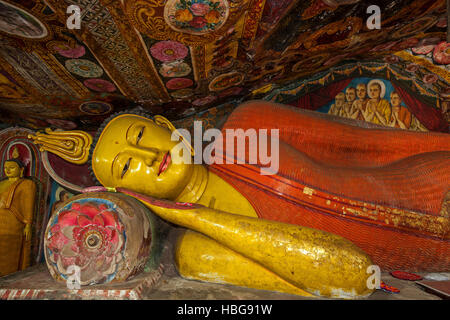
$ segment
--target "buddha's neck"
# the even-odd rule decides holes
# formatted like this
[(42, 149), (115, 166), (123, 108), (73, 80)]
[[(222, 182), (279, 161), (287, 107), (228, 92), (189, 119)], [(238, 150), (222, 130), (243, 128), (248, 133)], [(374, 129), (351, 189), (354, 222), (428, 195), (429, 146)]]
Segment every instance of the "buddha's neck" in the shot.
[(202, 165), (194, 165), (193, 173), (189, 182), (179, 196), (174, 201), (181, 202), (185, 202), (196, 203), (202, 196), (206, 188), (208, 181), (208, 172), (206, 168)]

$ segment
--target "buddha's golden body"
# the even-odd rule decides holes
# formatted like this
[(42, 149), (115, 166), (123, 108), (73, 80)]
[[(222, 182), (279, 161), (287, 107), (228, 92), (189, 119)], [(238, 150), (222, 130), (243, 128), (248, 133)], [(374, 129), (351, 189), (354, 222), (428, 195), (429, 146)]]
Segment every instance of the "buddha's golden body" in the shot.
[(16, 162), (10, 161), (6, 161), (4, 170), (7, 177), (8, 178), (0, 182), (0, 277), (24, 269), (28, 266), (30, 261), (31, 231), (31, 225), (33, 217), (35, 199), (36, 187), (35, 183), (31, 180), (22, 178), (23, 170)]

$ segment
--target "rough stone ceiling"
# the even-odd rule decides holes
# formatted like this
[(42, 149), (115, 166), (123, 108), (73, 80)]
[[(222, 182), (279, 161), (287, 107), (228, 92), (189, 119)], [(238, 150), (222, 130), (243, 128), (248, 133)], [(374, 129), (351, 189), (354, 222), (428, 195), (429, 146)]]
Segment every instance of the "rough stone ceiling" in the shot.
[[(357, 0), (159, 0), (28, 0), (22, 1), (0, 0), (0, 122), (11, 122), (37, 129), (52, 125), (60, 128), (94, 130), (110, 113), (139, 105), (152, 112), (162, 114), (173, 120), (181, 119), (224, 103), (244, 100), (285, 87), (291, 84), (343, 65), (367, 63), (387, 63), (402, 72), (410, 62), (427, 71), (418, 73), (418, 81), (427, 83), (426, 74), (433, 74), (436, 79), (426, 88), (436, 97), (449, 92), (449, 49), (447, 41), (447, 13), (446, 0), (374, 0), (369, 2)], [(77, 5), (81, 10), (81, 28), (71, 30), (66, 26), (68, 5)], [(381, 29), (369, 30), (366, 23), (371, 14), (366, 13), (368, 5), (378, 5), (381, 10)]]

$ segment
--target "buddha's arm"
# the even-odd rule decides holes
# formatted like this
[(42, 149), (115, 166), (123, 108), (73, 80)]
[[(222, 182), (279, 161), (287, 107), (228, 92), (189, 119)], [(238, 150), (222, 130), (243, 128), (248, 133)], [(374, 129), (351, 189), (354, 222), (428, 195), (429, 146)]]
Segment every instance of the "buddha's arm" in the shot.
[(329, 297), (335, 297), (338, 291), (341, 297), (353, 298), (367, 296), (372, 292), (367, 286), (367, 267), (372, 265), (370, 258), (361, 250), (349, 241), (336, 235), (313, 229), (299, 226), (232, 214), (193, 204), (179, 205), (151, 198), (126, 190), (118, 188), (117, 190), (138, 199), (163, 219), (203, 234), (213, 239), (219, 243), (266, 268), (285, 280), (299, 288), (313, 294)]

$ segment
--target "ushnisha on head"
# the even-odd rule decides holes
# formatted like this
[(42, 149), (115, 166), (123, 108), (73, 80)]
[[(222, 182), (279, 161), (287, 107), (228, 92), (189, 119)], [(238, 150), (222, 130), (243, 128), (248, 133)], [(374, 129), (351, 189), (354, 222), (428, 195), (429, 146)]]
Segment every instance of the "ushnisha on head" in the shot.
[[(153, 116), (141, 111), (129, 111), (115, 114), (106, 119), (98, 131), (94, 139), (87, 133), (80, 131), (47, 132), (44, 138), (42, 134), (30, 136), (36, 144), (40, 144), (42, 149), (50, 152), (59, 151), (58, 155), (68, 161), (75, 163), (73, 154), (79, 154), (77, 163), (89, 163), (90, 167), (95, 179), (102, 185), (108, 188), (122, 187), (155, 197), (173, 200), (177, 198), (185, 188), (193, 173), (193, 165), (182, 161), (176, 161), (181, 155), (172, 151), (181, 141), (172, 141), (172, 132), (176, 130), (169, 120), (161, 116)], [(68, 145), (64, 152), (54, 146), (59, 142), (58, 146)], [(71, 135), (84, 136), (77, 141)], [(58, 140), (64, 133), (64, 140)]]

